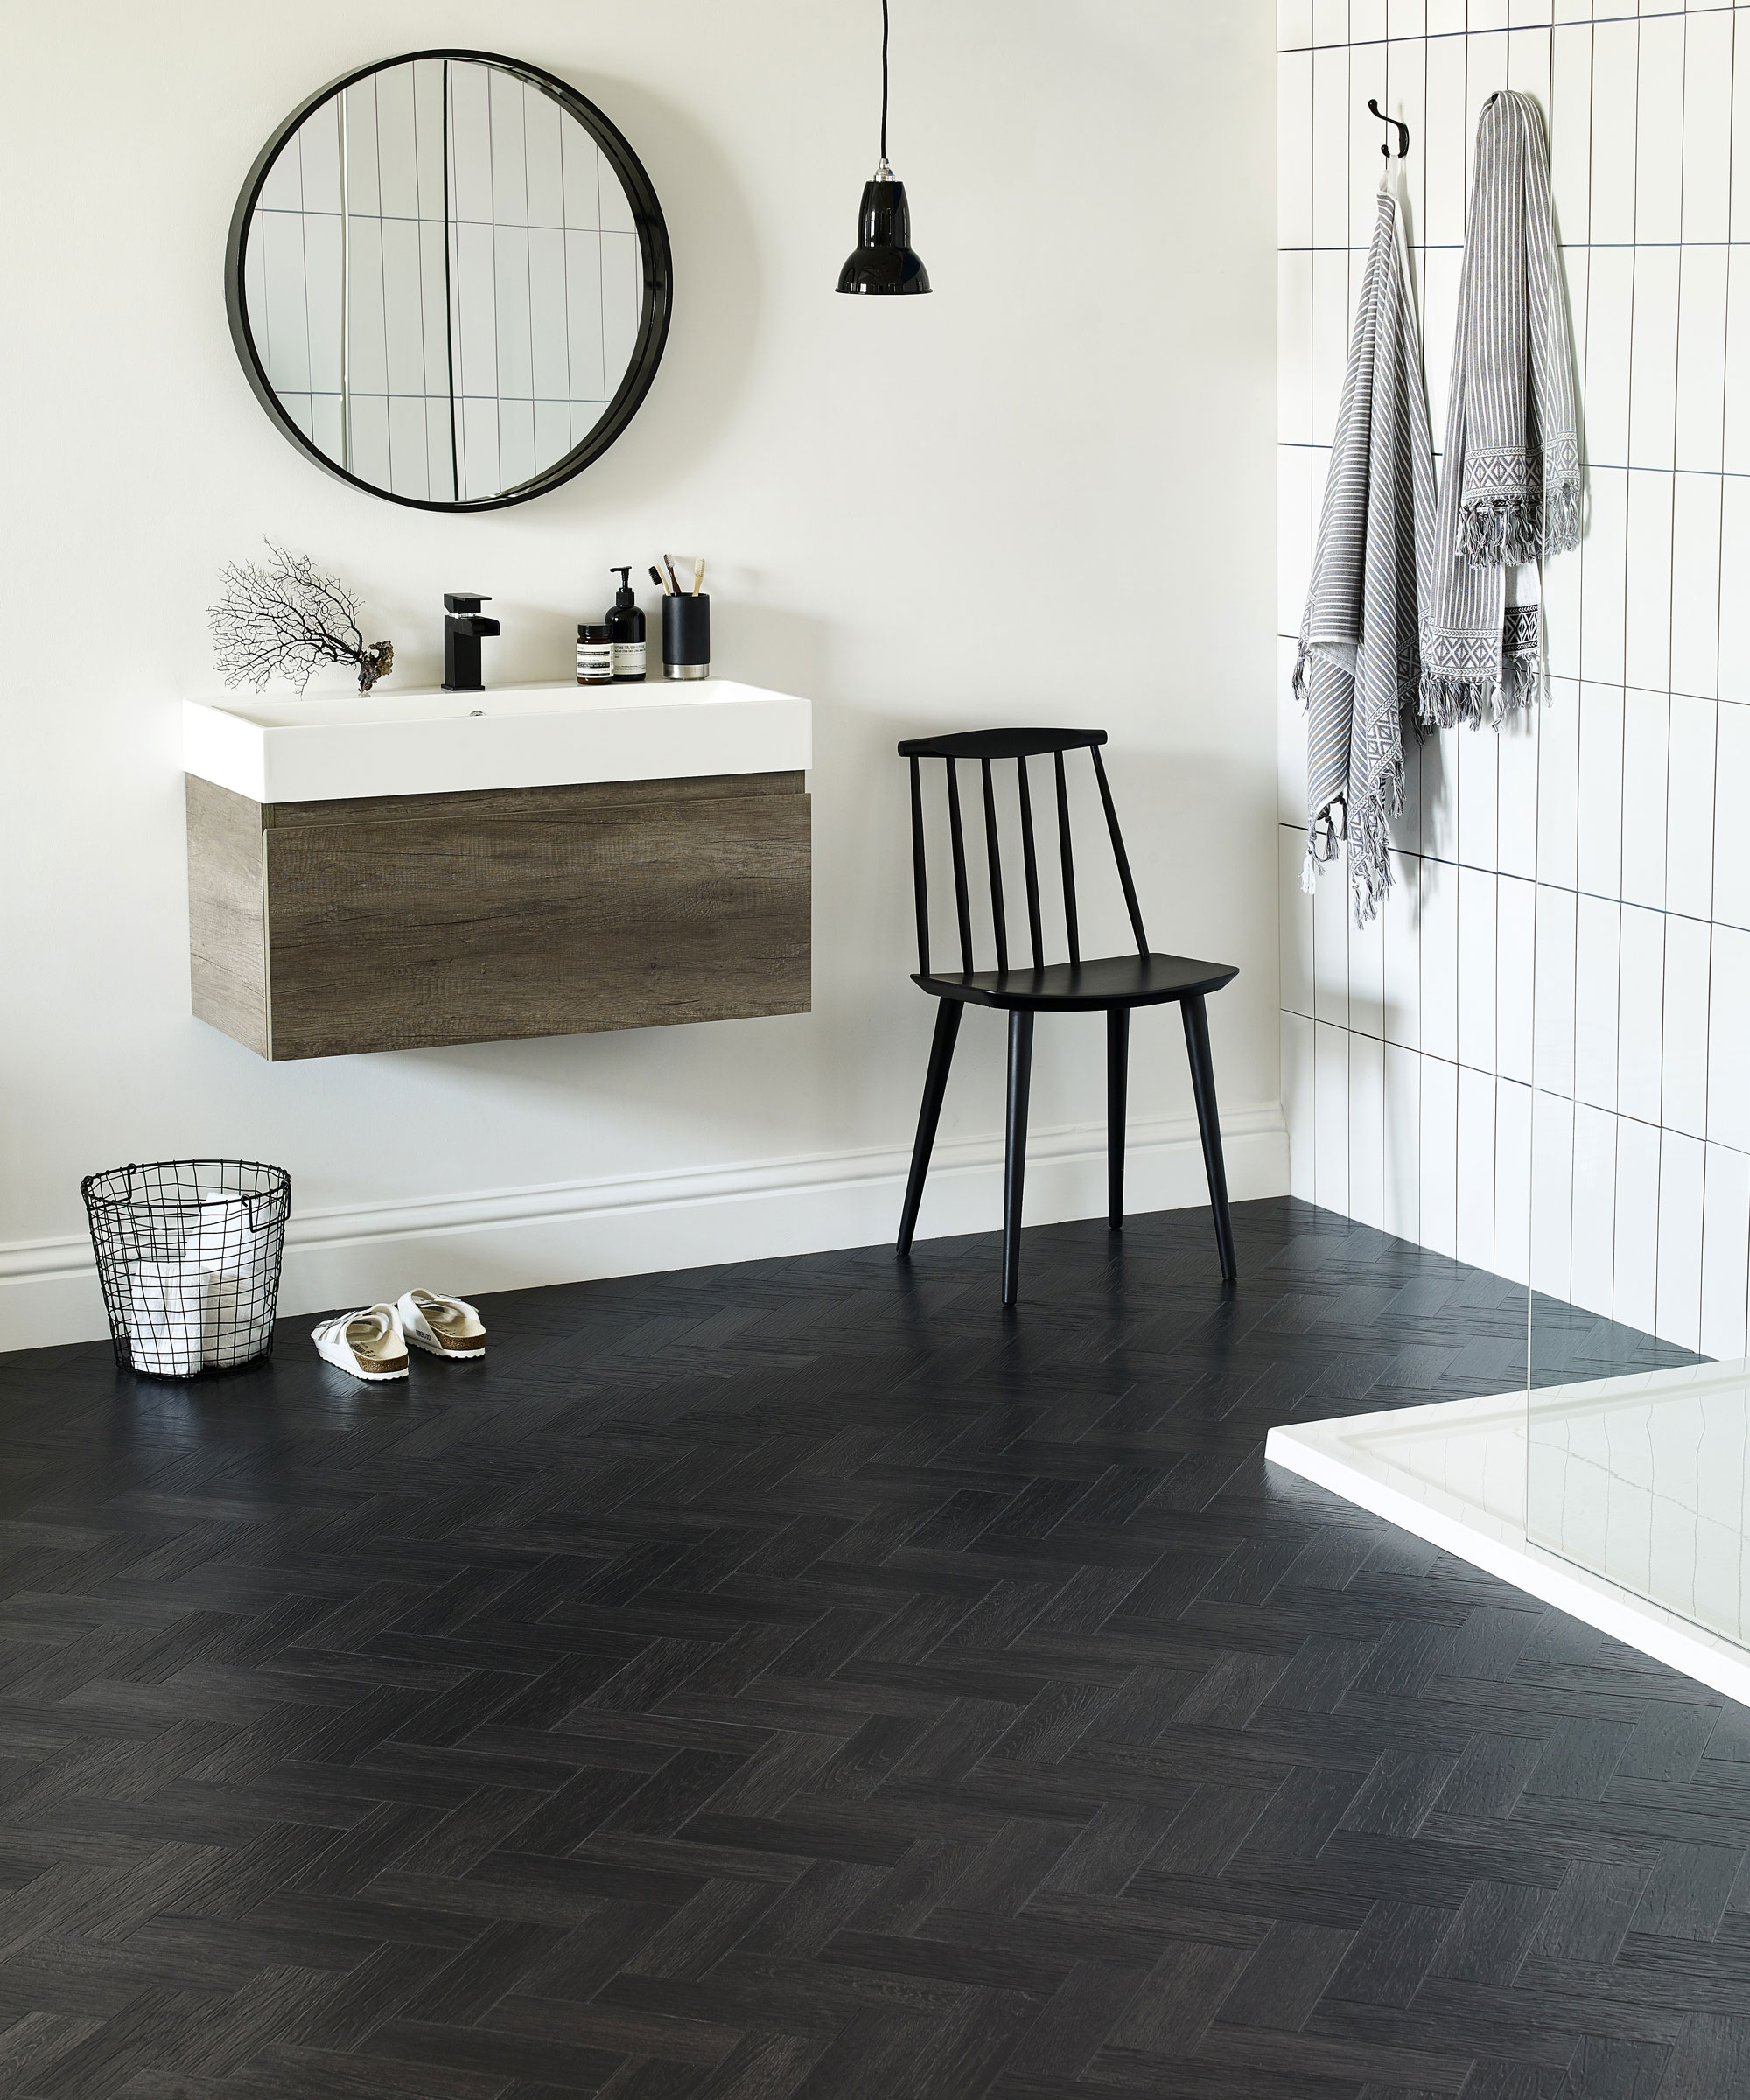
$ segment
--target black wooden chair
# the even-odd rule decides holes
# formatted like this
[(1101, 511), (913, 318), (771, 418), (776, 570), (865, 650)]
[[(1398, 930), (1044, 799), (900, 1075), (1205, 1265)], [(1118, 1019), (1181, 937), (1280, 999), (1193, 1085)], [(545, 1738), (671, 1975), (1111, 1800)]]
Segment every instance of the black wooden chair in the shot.
[[(1151, 951), (1101, 752), (1104, 730), (1006, 728), (906, 740), (897, 748), (909, 762), (919, 968), (913, 981), (940, 1001), (897, 1246), (901, 1259), (909, 1255), (962, 1011), (967, 1004), (1008, 1011), (1009, 1035), (1004, 1187), (1003, 1298), (1005, 1307), (1017, 1302), (1033, 1019), (1038, 1012), (1103, 1010), (1108, 1017), (1109, 1227), (1122, 1228), (1130, 1014), (1133, 1007), (1177, 1002), (1180, 1004), (1222, 1275), (1230, 1283), (1237, 1274), (1204, 999), (1236, 977), (1237, 968)], [(1138, 952), (1086, 959), (1081, 954), (1065, 753), (1083, 749), (1089, 752)], [(921, 760), (943, 760), (962, 969), (948, 972), (931, 968)], [(1053, 759), (1068, 962), (1044, 962), (1038, 855), (1027, 761), (1048, 754)], [(1011, 967), (993, 762), (1014, 760), (1032, 964)], [(975, 970), (966, 845), (956, 763), (964, 759), (980, 766), (995, 970)]]

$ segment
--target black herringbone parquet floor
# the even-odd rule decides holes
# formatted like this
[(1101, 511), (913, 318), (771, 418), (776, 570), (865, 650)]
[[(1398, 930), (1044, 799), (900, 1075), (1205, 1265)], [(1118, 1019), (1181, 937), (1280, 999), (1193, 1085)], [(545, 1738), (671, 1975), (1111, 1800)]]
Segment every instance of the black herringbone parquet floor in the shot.
[[(371, 1390), (323, 1367), (290, 1321), (271, 1370), (188, 1390), (122, 1380), (94, 1347), (1, 1359), (0, 2090), (48, 2100), (1711, 2100), (1750, 2092), (1750, 1714), (1263, 1463), (1270, 1423), (1512, 1386), (1522, 1362), (1522, 1293), (1379, 1235), (1282, 1201), (1238, 1210), (1242, 1282), (1223, 1297), (1201, 1212), (1030, 1232), (1019, 1320), (1000, 1319), (991, 1238), (932, 1243), (906, 1275), (882, 1250), (500, 1297), (484, 1365), (416, 1364), (410, 1385)], [(1649, 1347), (1578, 1315), (1545, 1324), (1567, 1376), (1624, 1368)]]

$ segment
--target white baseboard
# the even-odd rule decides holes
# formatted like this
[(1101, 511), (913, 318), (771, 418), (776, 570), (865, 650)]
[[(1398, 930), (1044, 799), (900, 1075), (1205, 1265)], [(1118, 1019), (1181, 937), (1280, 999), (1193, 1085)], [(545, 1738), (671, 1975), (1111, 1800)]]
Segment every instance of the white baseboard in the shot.
[[(896, 1231), (910, 1148), (878, 1147), (752, 1163), (294, 1213), (288, 1231), (280, 1304), (283, 1313), (299, 1313), (396, 1295), (414, 1284), (472, 1294), (880, 1243)], [(88, 1239), (69, 1236), (0, 1245), (0, 1350), (96, 1339), (108, 1332)], [(1081, 1124), (1034, 1132), (1029, 1142), (1025, 1214), (1030, 1224), (1104, 1214), (1104, 1127)], [(920, 1219), (920, 1238), (993, 1229), (1000, 1223), (1001, 1138), (991, 1136), (938, 1144)], [(1132, 1123), (1127, 1152), (1126, 1207), (1138, 1213), (1208, 1201), (1195, 1117), (1183, 1115)], [(1279, 1194), (1288, 1188), (1287, 1132), (1278, 1102), (1223, 1114), (1224, 1153), (1234, 1200)]]

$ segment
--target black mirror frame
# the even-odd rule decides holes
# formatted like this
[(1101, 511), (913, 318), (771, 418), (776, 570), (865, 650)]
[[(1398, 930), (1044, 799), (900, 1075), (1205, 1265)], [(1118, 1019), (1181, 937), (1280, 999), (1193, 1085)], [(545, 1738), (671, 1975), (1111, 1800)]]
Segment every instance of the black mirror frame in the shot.
[[(232, 339), (250, 387), (276, 427), (299, 452), (336, 479), (374, 497), (410, 508), (442, 513), (473, 513), (508, 508), (546, 494), (582, 472), (621, 435), (649, 391), (666, 345), (672, 308), (672, 257), (665, 221), (648, 173), (626, 139), (599, 108), (562, 79), (527, 62), (475, 49), (437, 48), (404, 53), (346, 73), (307, 98), (276, 129), (248, 172), (232, 216), (224, 259), (226, 305)], [(243, 287), (248, 237), (261, 191), (279, 153), (310, 115), (343, 90), (388, 69), (421, 60), (465, 61), (499, 67), (546, 94), (588, 131), (618, 177), (631, 206), (643, 262), (644, 298), (632, 360), (605, 414), (580, 444), (526, 482), (482, 500), (435, 500), (396, 494), (353, 475), (319, 450), (290, 417), (267, 378), (250, 327)]]

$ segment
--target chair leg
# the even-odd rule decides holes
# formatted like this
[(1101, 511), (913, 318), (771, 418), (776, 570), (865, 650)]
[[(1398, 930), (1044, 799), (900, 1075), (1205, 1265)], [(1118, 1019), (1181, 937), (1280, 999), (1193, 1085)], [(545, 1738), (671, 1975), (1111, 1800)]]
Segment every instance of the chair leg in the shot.
[(1013, 1009), (1010, 1013), (1003, 1255), (1003, 1302), (1005, 1307), (1015, 1306), (1018, 1297), (1026, 1149), (1034, 1016), (1031, 1010)]
[(940, 999), (897, 1244), (897, 1254), (903, 1259), (909, 1256), (962, 1011), (960, 1001)]
[(1228, 1282), (1237, 1280), (1237, 1267), (1225, 1172), (1204, 995), (1199, 994), (1181, 1001), (1185, 1032), (1222, 1275)]
[(1107, 1012), (1109, 1158), (1109, 1229), (1122, 1230), (1124, 1221), (1124, 1206), (1130, 1010), (1126, 1007), (1112, 1007)]

